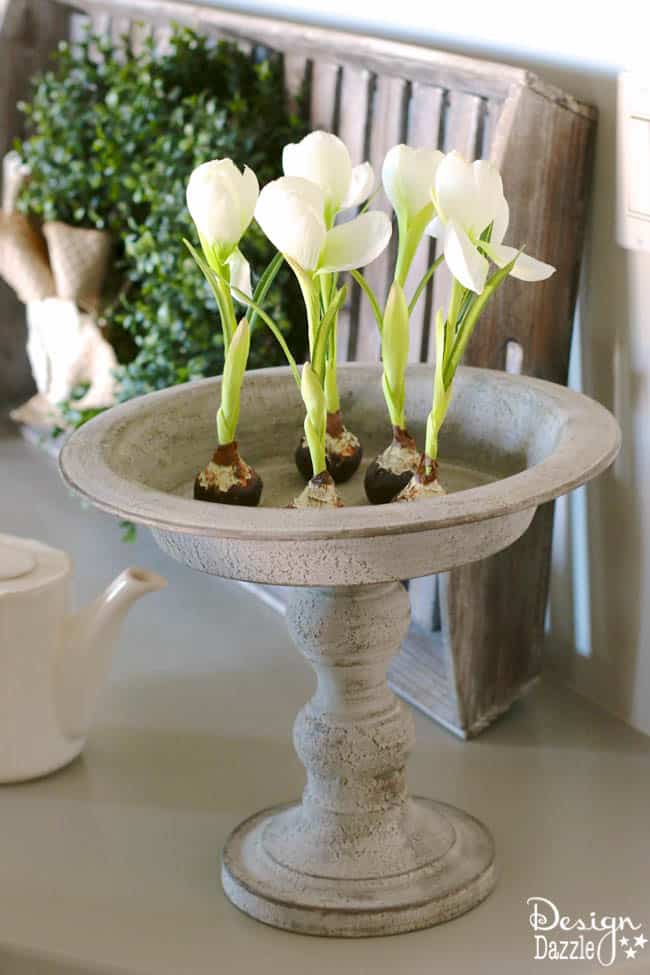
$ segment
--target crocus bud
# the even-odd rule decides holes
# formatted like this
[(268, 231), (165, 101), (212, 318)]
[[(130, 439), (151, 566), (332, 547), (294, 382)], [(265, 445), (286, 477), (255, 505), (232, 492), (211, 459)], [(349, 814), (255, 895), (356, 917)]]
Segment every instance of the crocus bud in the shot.
[(231, 340), (225, 359), (221, 390), (221, 402), (217, 417), (217, 426), (219, 444), (228, 444), (235, 440), (237, 424), (239, 419), (241, 387), (248, 359), (250, 344), (250, 327), (247, 319), (243, 318), (237, 327)]
[(383, 319), (382, 334), (383, 386), (393, 426), (404, 427), (405, 373), (408, 360), (409, 344), (409, 313), (404, 291), (397, 281), (394, 281), (389, 294)]
[(431, 205), (435, 177), (437, 169), (444, 156), (439, 150), (426, 148), (414, 148), (401, 144), (393, 147), (386, 155), (382, 170), (382, 179), (385, 191), (398, 216), (411, 220), (426, 207)]
[(251, 222), (259, 193), (258, 181), (254, 172), (246, 166), (242, 173), (229, 158), (209, 161), (197, 167), (191, 174), (186, 193), (187, 205), (200, 237), (207, 258), (214, 252), (219, 260), (224, 262), (237, 245)]

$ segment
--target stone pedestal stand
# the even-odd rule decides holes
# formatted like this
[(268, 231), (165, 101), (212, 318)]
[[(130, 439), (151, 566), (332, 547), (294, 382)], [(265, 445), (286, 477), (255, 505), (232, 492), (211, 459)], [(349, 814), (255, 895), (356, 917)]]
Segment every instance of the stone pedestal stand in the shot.
[(470, 816), (448, 805), (409, 797), (405, 766), (415, 738), (411, 714), (386, 686), (386, 670), (409, 626), (409, 601), (402, 584), (394, 582), (367, 586), (294, 590), (287, 616), (292, 639), (317, 672), (318, 686), (314, 696), (298, 715), (294, 728), (295, 748), (308, 773), (302, 802), (260, 812), (241, 824), (228, 839), (223, 857), (222, 880), (227, 895), (240, 909), (266, 923), (310, 934), (353, 936), (399, 933), (445, 921), (471, 909), (489, 894), (495, 883), (493, 845), (487, 830)]
[[(526, 530), (538, 506), (604, 471), (617, 452), (620, 432), (609, 412), (579, 394), (538, 380), (475, 369), (460, 369), (441, 442), (441, 480), (450, 493), (434, 499), (372, 507), (363, 500), (363, 470), (342, 488), (346, 507), (334, 510), (287, 510), (287, 504), (302, 486), (291, 457), (303, 420), (303, 407), (288, 369), (253, 372), (245, 381), (238, 440), (264, 482), (263, 507), (250, 509), (192, 501), (193, 476), (212, 453), (219, 380), (167, 389), (114, 408), (83, 426), (63, 447), (60, 463), (65, 481), (93, 503), (117, 515), (150, 526), (158, 544), (174, 558), (199, 571), (238, 580), (294, 587), (287, 618), (294, 643), (317, 671), (317, 692), (296, 718), (293, 741), (308, 774), (302, 801), (257, 813), (234, 830), (223, 852), (222, 880), (227, 896), (243, 911), (268, 924), (305, 933), (336, 936), (363, 936), (404, 932), (444, 921), (471, 909), (490, 893), (495, 883), (493, 848), (487, 829), (464, 812), (432, 800), (409, 797), (405, 765), (414, 740), (411, 715), (386, 687), (386, 669), (408, 630), (408, 598), (400, 582), (481, 559), (508, 546)], [(375, 455), (385, 442), (387, 424), (378, 365), (341, 366), (338, 380), (347, 421), (363, 441), (367, 458)], [(409, 367), (406, 404), (411, 428), (421, 442), (431, 394), (431, 367)]]

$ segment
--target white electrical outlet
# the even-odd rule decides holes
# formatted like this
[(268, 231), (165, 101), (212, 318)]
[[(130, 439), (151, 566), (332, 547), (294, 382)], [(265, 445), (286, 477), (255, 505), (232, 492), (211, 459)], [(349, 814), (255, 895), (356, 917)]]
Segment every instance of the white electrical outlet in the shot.
[(617, 138), (617, 240), (622, 247), (634, 250), (650, 250), (650, 75), (626, 72), (619, 75), (618, 85)]

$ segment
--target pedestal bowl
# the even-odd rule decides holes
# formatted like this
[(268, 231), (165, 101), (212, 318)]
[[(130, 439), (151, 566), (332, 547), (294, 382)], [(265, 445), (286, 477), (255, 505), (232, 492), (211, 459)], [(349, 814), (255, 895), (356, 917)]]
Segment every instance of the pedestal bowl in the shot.
[[(619, 446), (619, 427), (605, 408), (577, 393), (543, 381), (466, 367), (458, 372), (450, 412), (440, 439), (440, 479), (448, 494), (431, 499), (371, 507), (363, 495), (364, 466), (341, 491), (346, 507), (336, 510), (293, 510), (286, 507), (303, 486), (292, 456), (302, 427), (303, 407), (288, 369), (263, 370), (246, 375), (238, 436), (244, 455), (265, 481), (261, 507), (250, 509), (193, 501), (192, 480), (213, 452), (220, 380), (207, 380), (154, 393), (111, 409), (79, 429), (64, 446), (60, 462), (64, 480), (93, 504), (124, 519), (147, 525), (164, 552), (199, 571), (230, 578), (294, 587), (288, 611), (289, 633), (317, 673), (317, 691), (299, 714), (294, 727), (294, 744), (308, 776), (302, 799), (252, 816), (233, 831), (222, 854), (222, 882), (228, 898), (243, 911), (268, 924), (309, 934), (355, 936), (399, 933), (449, 920), (480, 903), (495, 886), (494, 846), (486, 828), (468, 814), (433, 799), (409, 797), (405, 768), (414, 737), (411, 713), (387, 689), (386, 670), (409, 626), (409, 602), (401, 580), (442, 571), (493, 554), (515, 541), (527, 528), (538, 505), (567, 492), (599, 474), (613, 461)], [(389, 431), (377, 364), (340, 367), (341, 398), (346, 424), (361, 438), (367, 460), (387, 444)], [(432, 369), (426, 365), (409, 367), (407, 414), (421, 444), (431, 395)]]

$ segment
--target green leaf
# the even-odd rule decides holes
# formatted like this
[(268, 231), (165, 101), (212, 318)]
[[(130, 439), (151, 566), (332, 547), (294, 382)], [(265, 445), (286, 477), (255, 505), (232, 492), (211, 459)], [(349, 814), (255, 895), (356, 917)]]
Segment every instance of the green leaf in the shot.
[(357, 269), (351, 269), (350, 274), (363, 290), (371, 306), (380, 334), (383, 326), (383, 319), (381, 310), (376, 296), (372, 288), (363, 275)]

